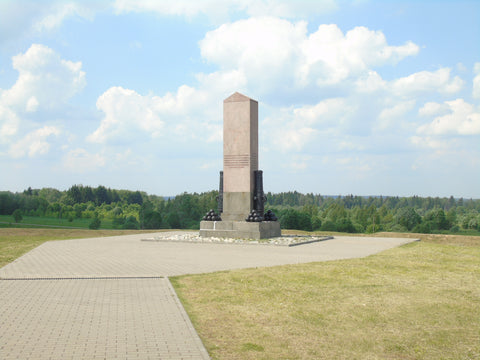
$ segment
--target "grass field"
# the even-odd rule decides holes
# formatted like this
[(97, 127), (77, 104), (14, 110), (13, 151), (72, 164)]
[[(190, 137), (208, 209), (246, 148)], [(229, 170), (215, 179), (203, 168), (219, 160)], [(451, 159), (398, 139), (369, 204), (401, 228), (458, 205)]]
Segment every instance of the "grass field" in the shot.
[[(390, 250), (367, 258), (213, 273), (209, 274), (177, 277), (171, 280), (193, 323), (213, 359), (436, 359), (480, 359), (480, 237), (430, 235), (426, 236), (417, 234), (423, 241)], [(400, 236), (403, 234), (379, 234), (379, 236)]]
[[(213, 359), (433, 359), (480, 359), (480, 237), (464, 236), (380, 233), (375, 236), (422, 238), (422, 241), (386, 251), (366, 258), (222, 272), (170, 278), (199, 334)], [(0, 229), (0, 267), (47, 240), (130, 234), (135, 231), (32, 229)]]
[[(92, 219), (73, 219), (73, 221), (68, 221), (68, 219), (64, 219), (44, 217), (28, 216), (23, 216), (22, 222), (16, 223), (11, 215), (0, 215), (0, 228), (5, 227), (28, 228), (48, 227), (69, 228), (81, 228), (88, 229), (89, 225), (92, 221)], [(101, 229), (113, 229), (113, 220), (101, 220)]]

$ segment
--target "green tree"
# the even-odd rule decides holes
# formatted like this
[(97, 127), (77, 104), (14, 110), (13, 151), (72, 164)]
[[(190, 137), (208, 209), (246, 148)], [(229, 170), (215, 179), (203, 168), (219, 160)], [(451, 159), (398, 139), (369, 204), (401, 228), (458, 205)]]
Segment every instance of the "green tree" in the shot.
[(321, 228), (321, 230), (324, 231), (336, 231), (336, 226), (334, 222), (329, 219), (327, 219), (322, 223)]
[(141, 194), (140, 191), (136, 191), (134, 192), (130, 192), (128, 196), (128, 201), (127, 199), (128, 204), (137, 204), (142, 205), (143, 203), (143, 199)]
[(298, 222), (299, 230), (310, 231), (312, 231), (312, 217), (308, 214), (302, 211), (300, 211), (298, 217)]
[(282, 214), (280, 218), (280, 222), (282, 226), (282, 228), (287, 229), (298, 229), (300, 228), (299, 217), (299, 212), (291, 208), (289, 208)]
[(77, 185), (73, 185), (67, 192), (68, 203), (71, 205), (78, 204), (83, 202), (82, 196), (82, 192), (81, 187)]
[(410, 231), (418, 224), (421, 223), (421, 218), (415, 210), (411, 207), (404, 207), (406, 208), (401, 208), (398, 210), (396, 218), (397, 218), (397, 223), (402, 226), (406, 228)]
[(160, 213), (156, 211), (149, 211), (145, 213), (144, 218), (144, 228), (147, 229), (160, 229), (162, 226), (162, 217)]
[(336, 230), (340, 232), (356, 233), (356, 229), (350, 219), (346, 218), (342, 218), (340, 219), (339, 219), (335, 225), (336, 225)]
[(453, 228), (453, 227), (457, 226), (458, 228), (457, 221), (457, 213), (455, 209), (456, 208), (451, 208), (446, 214), (446, 219), (448, 223), (449, 227)]
[(311, 222), (312, 220), (312, 230), (320, 230), (322, 225), (322, 221), (320, 217), (318, 216), (313, 216)]
[(21, 221), (22, 221), (23, 218), (22, 213), (20, 209), (16, 209), (12, 214), (12, 218), (13, 217), (15, 222), (17, 223)]
[(132, 216), (128, 216), (125, 221), (123, 227), (125, 229), (139, 229), (140, 227), (136, 217)]
[(423, 220), (426, 222), (430, 223), (430, 226), (431, 230), (446, 230), (450, 228), (448, 220), (447, 220), (443, 209), (436, 208), (429, 211), (425, 216)]
[(100, 228), (101, 224), (101, 221), (98, 216), (95, 216), (91, 223), (89, 225), (89, 229), (95, 230)]
[(99, 206), (104, 203), (109, 204), (110, 202), (108, 195), (108, 190), (103, 186), (98, 186), (96, 190), (94, 192), (96, 200), (95, 201), (96, 205)]
[(181, 223), (179, 215), (175, 212), (170, 212), (172, 213), (168, 213), (166, 217), (166, 221), (171, 229), (180, 229), (181, 227)]

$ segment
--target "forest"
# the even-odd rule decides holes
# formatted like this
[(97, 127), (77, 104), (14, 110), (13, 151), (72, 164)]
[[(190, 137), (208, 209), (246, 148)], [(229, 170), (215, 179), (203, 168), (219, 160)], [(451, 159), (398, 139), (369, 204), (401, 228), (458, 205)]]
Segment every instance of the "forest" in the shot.
[[(382, 231), (395, 232), (438, 233), (462, 233), (480, 236), (480, 200), (449, 197), (440, 198), (414, 196), (410, 197), (378, 196), (328, 196), (310, 193), (304, 194), (295, 191), (274, 194), (266, 193), (267, 201), (265, 209), (270, 209), (277, 215), (283, 229), (292, 229), (310, 231), (329, 231), (353, 233), (370, 233)], [(85, 219), (91, 229), (106, 228), (102, 224), (111, 223), (110, 228), (119, 229), (198, 229), (201, 218), (211, 209), (217, 210), (217, 191), (198, 193), (185, 193), (170, 197), (151, 195), (141, 191), (119, 190), (111, 189), (104, 186), (93, 187), (80, 185), (75, 185), (64, 191), (51, 188), (34, 189), (29, 188), (20, 193), (13, 193), (9, 191), (0, 191), (0, 214), (3, 220), (2, 226), (14, 226), (26, 216), (30, 217), (64, 219), (67, 223), (79, 219)], [(9, 216), (10, 225), (5, 224), (5, 215)]]

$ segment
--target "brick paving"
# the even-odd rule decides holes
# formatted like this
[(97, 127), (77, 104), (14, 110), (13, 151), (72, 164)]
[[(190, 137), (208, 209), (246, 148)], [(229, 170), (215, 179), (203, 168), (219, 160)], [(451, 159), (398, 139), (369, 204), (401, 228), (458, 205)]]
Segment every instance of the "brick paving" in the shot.
[(289, 248), (265, 245), (245, 245), (141, 241), (145, 234), (113, 237), (47, 242), (0, 269), (0, 359), (210, 359), (168, 280), (168, 276), (243, 268), (269, 266), (365, 256), (412, 241), (411, 239), (339, 237), (332, 240)]
[(0, 359), (9, 359), (209, 359), (208, 355), (177, 298), (167, 278), (141, 279), (125, 279), (25, 280), (10, 281), (6, 280), (0, 281), (0, 302), (2, 306), (0, 321)]

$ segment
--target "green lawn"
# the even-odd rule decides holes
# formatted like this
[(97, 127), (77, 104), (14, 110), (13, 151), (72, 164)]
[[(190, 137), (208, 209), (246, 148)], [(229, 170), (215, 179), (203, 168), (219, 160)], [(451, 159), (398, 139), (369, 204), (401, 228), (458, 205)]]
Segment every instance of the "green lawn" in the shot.
[(470, 237), (430, 235), (417, 242), (362, 259), (346, 260), (222, 272), (210, 274), (176, 277), (171, 280), (198, 332), (213, 359), (436, 359), (480, 359), (480, 238)]
[[(11, 215), (0, 215), (0, 227), (35, 228), (41, 226), (48, 227), (71, 228), (81, 228), (88, 229), (89, 225), (92, 221), (92, 219), (73, 219), (73, 221), (69, 221), (68, 219), (62, 219), (45, 217), (23, 216), (23, 220), (18, 223), (16, 223)], [(113, 229), (113, 224), (112, 220), (105, 219), (101, 221), (101, 229)]]

